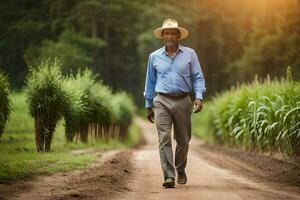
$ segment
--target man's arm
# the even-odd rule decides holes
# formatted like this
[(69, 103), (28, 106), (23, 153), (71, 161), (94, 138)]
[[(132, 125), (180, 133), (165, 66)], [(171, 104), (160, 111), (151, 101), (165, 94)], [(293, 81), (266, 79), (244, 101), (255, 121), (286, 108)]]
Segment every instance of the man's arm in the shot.
[(200, 111), (201, 111), (202, 107), (203, 94), (205, 93), (206, 89), (205, 85), (205, 81), (201, 67), (199, 60), (195, 51), (193, 51), (192, 56), (191, 64), (192, 78), (193, 89), (196, 95), (195, 99), (193, 112), (196, 113)]
[(153, 59), (151, 55), (150, 55), (148, 60), (146, 77), (145, 86), (144, 96), (145, 100), (145, 107), (147, 110), (147, 116), (148, 120), (152, 123), (154, 123), (153, 119), (154, 117), (154, 113), (152, 109), (153, 107), (153, 100), (155, 92), (156, 78), (156, 71), (153, 65)]

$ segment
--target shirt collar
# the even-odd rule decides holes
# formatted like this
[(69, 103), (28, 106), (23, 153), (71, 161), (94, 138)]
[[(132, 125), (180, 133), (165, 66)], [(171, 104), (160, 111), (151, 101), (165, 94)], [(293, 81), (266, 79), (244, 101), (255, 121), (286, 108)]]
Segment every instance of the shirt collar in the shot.
[[(178, 43), (178, 48), (176, 52), (176, 55), (179, 51), (183, 52), (183, 46), (179, 44)], [(165, 46), (162, 48), (162, 52), (160, 53), (167, 55), (168, 55), (166, 51), (166, 46)]]

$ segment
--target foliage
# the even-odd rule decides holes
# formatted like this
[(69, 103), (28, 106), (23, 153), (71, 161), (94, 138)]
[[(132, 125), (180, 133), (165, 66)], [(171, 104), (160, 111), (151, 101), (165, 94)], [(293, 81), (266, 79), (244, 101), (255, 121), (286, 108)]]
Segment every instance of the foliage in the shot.
[(297, 57), (300, 50), (300, 11), (291, 7), (289, 12), (284, 12), (274, 17), (275, 25), (267, 29), (265, 28), (265, 24), (256, 23), (258, 24), (249, 35), (248, 44), (244, 48), (244, 52), (239, 59), (237, 59), (229, 64), (229, 67), (232, 68), (235, 73), (240, 76), (239, 81), (248, 80), (255, 74), (260, 74), (260, 76), (265, 77), (269, 74), (276, 76), (282, 76), (285, 72), (286, 66), (294, 66), (294, 74), (299, 75), (300, 71), (298, 67), (300, 65), (300, 61)]
[(120, 92), (115, 94), (114, 95), (111, 104), (112, 104), (112, 108), (114, 115), (116, 118), (116, 122), (115, 122), (119, 129), (119, 137), (124, 140), (128, 135), (128, 129), (130, 124), (131, 124), (135, 111), (135, 107), (132, 100), (129, 95), (124, 92)]
[(128, 128), (131, 124), (135, 109), (132, 99), (124, 92), (113, 94), (110, 89), (101, 82), (97, 80), (97, 76), (94, 76), (90, 70), (86, 70), (76, 74), (76, 76), (71, 76), (69, 77), (66, 85), (71, 94), (72, 102), (65, 115), (66, 135), (68, 141), (73, 141), (74, 137), (79, 138), (82, 142), (87, 142), (88, 138), (88, 135), (92, 135), (96, 138), (99, 138), (107, 140), (119, 136), (123, 139), (127, 138), (128, 132)]
[(116, 95), (112, 94), (111, 89), (106, 86), (89, 70), (79, 71), (75, 76), (71, 75), (67, 78), (62, 75), (61, 64), (57, 59), (42, 62), (37, 68), (32, 68), (27, 80), (27, 88), (26, 88), (31, 116), (35, 119), (36, 142), (38, 151), (43, 151), (45, 146), (45, 150), (49, 151), (53, 134), (57, 123), (61, 117), (65, 117), (65, 130), (67, 141), (74, 141), (74, 136), (87, 144), (89, 137), (108, 140), (111, 138), (115, 138), (121, 133), (123, 140), (127, 137), (129, 125), (130, 126), (134, 111), (134, 106), (132, 101), (126, 93), (120, 93)]
[(10, 115), (11, 109), (10, 101), (9, 96), (9, 86), (7, 78), (0, 70), (0, 138), (5, 128), (5, 125)]
[(110, 89), (105, 86), (100, 82), (96, 80), (97, 77), (93, 75), (91, 71), (86, 70), (78, 73), (75, 77), (70, 77), (67, 82), (67, 88), (71, 93), (72, 98), (72, 102), (70, 106), (65, 115), (66, 125), (66, 135), (69, 141), (72, 141), (74, 137), (76, 132), (79, 134), (81, 139), (86, 142), (87, 141), (89, 124), (98, 124), (102, 127), (106, 127), (106, 128), (112, 124), (114, 119), (111, 111), (111, 107), (109, 102), (112, 96)]
[(213, 134), (215, 141), (233, 146), (241, 146), (247, 149), (256, 149), (260, 151), (281, 152), (291, 156), (300, 154), (300, 124), (299, 120), (300, 116), (300, 83), (289, 81), (279, 80), (260, 82), (257, 80), (251, 84), (243, 85), (226, 92), (222, 93), (215, 97), (207, 107), (206, 114), (210, 115), (214, 120), (207, 123), (207, 126), (214, 127)]
[[(75, 143), (66, 143), (64, 135), (64, 127), (62, 121), (61, 121), (55, 131), (53, 140), (53, 144), (50, 152), (46, 154), (43, 154), (36, 152), (36, 146), (34, 142), (34, 135), (22, 132), (23, 129), (17, 130), (16, 128), (16, 132), (11, 132), (5, 133), (1, 139), (0, 137), (0, 180), (13, 180), (29, 176), (35, 174), (46, 174), (58, 172), (64, 172), (77, 169), (83, 169), (89, 164), (94, 161), (99, 160), (99, 156), (95, 154), (91, 154), (91, 149), (96, 151), (109, 149), (122, 148), (126, 148), (131, 146), (137, 144), (139, 131), (134, 123), (130, 128), (130, 133), (126, 141), (120, 141), (116, 139), (108, 141), (91, 141), (87, 143), (83, 143), (79, 142)], [(19, 116), (18, 121), (23, 121), (27, 120), (29, 116), (23, 116)], [(9, 125), (7, 127), (10, 131), (14, 128)], [(19, 105), (13, 104), (13, 107), (22, 107)], [(25, 95), (17, 93), (16, 96), (23, 96)], [(25, 98), (21, 104), (25, 106)], [(32, 129), (31, 128), (30, 124), (27, 129), (28, 130)], [(16, 102), (13, 98), (12, 96), (12, 101)], [(22, 109), (25, 110), (27, 105)], [(77, 152), (83, 152), (81, 153), (75, 153)]]
[(62, 32), (58, 38), (58, 41), (44, 40), (41, 47), (39, 48), (34, 47), (30, 48), (25, 52), (25, 56), (27, 64), (33, 65), (47, 59), (49, 57), (57, 57), (62, 63), (62, 69), (64, 73), (69, 73), (76, 72), (85, 66), (91, 65), (93, 60), (93, 54), (92, 52), (105, 46), (105, 42), (99, 38), (90, 38), (69, 30), (65, 30), (67, 31)]
[(8, 134), (13, 133), (30, 133), (34, 132), (34, 122), (32, 118), (30, 117), (29, 112), (29, 107), (27, 102), (26, 101), (27, 97), (24, 91), (20, 91), (20, 92), (13, 91), (10, 95), (11, 103), (11, 112), (10, 117), (5, 128), (4, 132)]
[(29, 106), (29, 110), (31, 115), (35, 121), (35, 130), (37, 150), (40, 151), (50, 151), (51, 142), (56, 125), (58, 121), (63, 115), (67, 107), (70, 103), (69, 97), (64, 85), (65, 80), (61, 73), (61, 65), (58, 60), (48, 60), (42, 63), (36, 68), (32, 68), (27, 78), (27, 85), (26, 90)]
[(21, 88), (29, 66), (53, 56), (60, 58), (63, 63), (63, 72), (75, 75), (77, 71), (85, 67), (99, 74), (104, 83), (110, 86), (113, 91), (126, 90), (139, 105), (143, 104), (142, 94), (145, 75), (146, 64), (149, 53), (163, 45), (162, 41), (155, 39), (152, 34), (153, 30), (161, 25), (163, 18), (177, 18), (180, 24), (189, 30), (189, 37), (181, 43), (195, 49), (198, 54), (207, 83), (207, 96), (227, 88), (238, 82), (250, 81), (256, 73), (261, 77), (272, 76), (283, 76), (286, 66), (292, 66), (295, 75), (295, 79), (299, 79), (299, 50), (300, 4), (299, 0), (254, 0), (250, 1), (238, 0), (190, 0), (184, 1), (164, 0), (116, 0), (112, 1), (98, 0), (73, 1), (65, 0), (41, 1), (26, 0), (26, 2), (12, 1), (1, 2), (0, 9), (0, 65), (9, 76), (12, 88)]
[(1, 28), (0, 37), (0, 66), (2, 67), (3, 71), (9, 74), (11, 86), (14, 88), (20, 88), (23, 86), (28, 67), (25, 62), (23, 55), (27, 48), (32, 45), (39, 45), (41, 40), (51, 37), (51, 33), (49, 30), (49, 20), (48, 16), (50, 1), (38, 1), (30, 0), (21, 2), (16, 0), (10, 1), (1, 1), (0, 8), (0, 30)]
[[(117, 138), (108, 141), (102, 140), (89, 140), (86, 144), (79, 141), (70, 143), (66, 143), (65, 132), (63, 120), (60, 120), (56, 127), (50, 152), (46, 154), (37, 152), (33, 132), (34, 130), (33, 121), (30, 116), (28, 104), (25, 92), (24, 91), (18, 92), (14, 91), (10, 96), (11, 102), (11, 115), (5, 128), (3, 136), (0, 139), (0, 180), (14, 180), (18, 178), (22, 178), (33, 174), (61, 172), (77, 169), (81, 169), (85, 167), (91, 162), (99, 159), (99, 157), (90, 153), (90, 149), (95, 149), (95, 151), (108, 149), (123, 148), (131, 147), (139, 142), (139, 131), (137, 125), (134, 123), (131, 124), (129, 130), (129, 134), (125, 141), (121, 141)], [(79, 151), (84, 153), (75, 153)]]

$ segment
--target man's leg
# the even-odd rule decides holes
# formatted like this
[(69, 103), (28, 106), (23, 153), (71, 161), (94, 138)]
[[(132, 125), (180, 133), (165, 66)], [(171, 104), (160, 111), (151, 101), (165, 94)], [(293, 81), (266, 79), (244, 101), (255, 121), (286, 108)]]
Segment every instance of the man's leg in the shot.
[[(187, 97), (176, 102), (177, 105), (174, 108), (173, 116), (174, 122), (174, 137), (176, 141), (177, 145), (176, 146), (175, 159), (175, 163), (176, 169), (178, 173), (178, 182), (180, 178), (186, 179), (186, 177), (179, 177), (182, 176), (180, 175), (185, 176), (185, 169), (187, 161), (187, 158), (189, 146), (189, 142), (191, 138), (191, 121), (192, 103), (190, 97)], [(182, 182), (183, 183), (187, 182), (186, 181), (186, 180)]]
[(155, 99), (154, 103), (155, 107), (155, 122), (158, 133), (159, 141), (159, 150), (162, 169), (164, 177), (164, 179), (170, 178), (175, 179), (175, 170), (173, 164), (173, 156), (171, 138), (172, 121), (172, 117), (170, 112), (168, 108), (168, 102), (167, 100), (162, 98), (158, 95)]

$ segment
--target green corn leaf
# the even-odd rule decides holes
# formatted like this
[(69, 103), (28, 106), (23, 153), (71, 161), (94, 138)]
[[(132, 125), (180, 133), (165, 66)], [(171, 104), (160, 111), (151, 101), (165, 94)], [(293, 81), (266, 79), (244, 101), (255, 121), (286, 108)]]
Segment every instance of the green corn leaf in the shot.
[(292, 116), (293, 113), (298, 112), (300, 111), (300, 107), (297, 107), (291, 110), (287, 113), (286, 114), (283, 121), (285, 125), (288, 121), (289, 121)]

